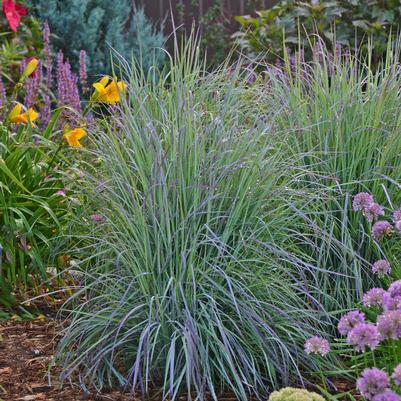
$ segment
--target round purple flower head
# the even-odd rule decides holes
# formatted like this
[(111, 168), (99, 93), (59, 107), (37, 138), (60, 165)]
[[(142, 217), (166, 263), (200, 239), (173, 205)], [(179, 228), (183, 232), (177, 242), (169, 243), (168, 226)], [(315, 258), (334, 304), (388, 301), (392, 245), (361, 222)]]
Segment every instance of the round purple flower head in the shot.
[(365, 293), (363, 297), (363, 305), (366, 307), (382, 306), (383, 298), (383, 297), (386, 292), (384, 289), (380, 288), (372, 288), (372, 289)]
[(372, 272), (380, 277), (383, 277), (390, 274), (391, 272), (391, 267), (388, 261), (384, 259), (380, 259), (373, 263), (372, 270)]
[(388, 221), (382, 220), (375, 223), (372, 228), (372, 233), (373, 237), (377, 240), (380, 240), (387, 236), (390, 236), (392, 233), (392, 226)]
[(393, 220), (394, 222), (401, 221), (401, 208), (393, 212)]
[(330, 351), (330, 347), (329, 342), (325, 339), (321, 337), (317, 336), (314, 336), (306, 341), (304, 346), (306, 354), (319, 354), (322, 356), (326, 356)]
[(393, 339), (397, 339), (401, 337), (401, 311), (395, 310), (396, 311), (391, 311), (383, 313), (382, 315), (378, 316), (376, 325), (381, 340)]
[(379, 345), (380, 341), (378, 330), (374, 324), (368, 323), (360, 323), (354, 327), (348, 334), (347, 339), (347, 344), (355, 346), (357, 351), (362, 352), (364, 351), (366, 347), (370, 348), (372, 350), (376, 348)]
[(393, 311), (401, 309), (401, 296), (396, 296), (392, 297), (390, 293), (386, 292), (383, 294), (382, 304), (384, 311)]
[(362, 373), (361, 377), (357, 381), (357, 388), (360, 393), (368, 400), (372, 400), (375, 395), (382, 393), (388, 389), (389, 385), (389, 379), (387, 374), (383, 371), (376, 368), (366, 368)]
[(369, 222), (371, 222), (375, 220), (380, 216), (384, 216), (384, 210), (382, 206), (374, 202), (372, 202), (372, 203), (365, 207), (363, 211), (363, 213), (366, 218)]
[(392, 376), (391, 376), (393, 381), (397, 386), (401, 386), (401, 364), (399, 364), (394, 370)]
[(94, 222), (99, 222), (103, 220), (103, 216), (99, 214), (93, 214), (92, 213), (91, 218)]
[(393, 282), (388, 289), (388, 292), (392, 298), (393, 297), (401, 296), (401, 280), (396, 280), (398, 281)]
[(372, 401), (401, 401), (401, 397), (397, 394), (394, 392), (390, 390), (386, 390), (383, 392), (378, 394), (373, 397)]
[(341, 335), (347, 335), (357, 324), (366, 322), (365, 321), (365, 317), (364, 313), (358, 310), (354, 310), (356, 311), (351, 311), (346, 314), (342, 316), (338, 324), (338, 331), (339, 331)]
[(361, 192), (354, 196), (352, 207), (353, 206), (354, 211), (364, 210), (366, 208), (371, 204), (375, 202), (374, 201), (373, 196), (368, 193), (364, 192)]
[(56, 194), (60, 196), (64, 196), (62, 197), (66, 196), (66, 192), (65, 189), (61, 189), (57, 191)]

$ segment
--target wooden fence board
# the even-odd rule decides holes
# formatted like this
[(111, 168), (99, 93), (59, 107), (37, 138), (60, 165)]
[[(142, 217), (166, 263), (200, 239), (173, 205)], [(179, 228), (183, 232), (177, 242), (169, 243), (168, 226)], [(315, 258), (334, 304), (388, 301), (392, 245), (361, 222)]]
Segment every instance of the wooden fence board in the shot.
[[(147, 15), (155, 22), (165, 21), (166, 34), (172, 33), (172, 23), (170, 10), (172, 10), (175, 23), (176, 26), (184, 24), (187, 29), (191, 27), (193, 20), (198, 21), (217, 0), (141, 0)], [(221, 5), (221, 14), (228, 18), (232, 18), (238, 15), (246, 14), (258, 9), (268, 8), (276, 4), (278, 0), (219, 0)]]

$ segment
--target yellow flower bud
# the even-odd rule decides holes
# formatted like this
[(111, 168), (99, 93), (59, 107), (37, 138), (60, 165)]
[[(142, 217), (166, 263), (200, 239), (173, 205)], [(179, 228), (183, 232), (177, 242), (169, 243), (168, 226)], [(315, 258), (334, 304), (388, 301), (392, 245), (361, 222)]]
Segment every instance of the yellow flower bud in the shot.
[(20, 81), (23, 81), (33, 73), (36, 69), (39, 63), (39, 60), (35, 58), (32, 58), (27, 64), (24, 70), (20, 79)]

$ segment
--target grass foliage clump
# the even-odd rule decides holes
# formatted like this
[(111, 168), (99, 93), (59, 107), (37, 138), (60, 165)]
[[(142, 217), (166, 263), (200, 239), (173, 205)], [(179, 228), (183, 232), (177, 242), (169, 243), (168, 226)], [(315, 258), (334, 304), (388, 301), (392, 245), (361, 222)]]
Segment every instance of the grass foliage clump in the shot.
[[(181, 392), (196, 393), (198, 399), (217, 398), (221, 390), (231, 390), (243, 401), (253, 394), (265, 397), (269, 388), (301, 379), (305, 372), (316, 368), (313, 359), (302, 350), (305, 339), (318, 332), (334, 333), (335, 316), (354, 306), (374, 280), (370, 265), (385, 254), (392, 266), (395, 278), (400, 272), (397, 263), (401, 251), (397, 237), (382, 243), (372, 240), (370, 223), (352, 209), (352, 196), (361, 191), (370, 192), (383, 207), (394, 210), (401, 201), (399, 188), (401, 144), (401, 76), (397, 61), (398, 49), (388, 48), (386, 61), (373, 72), (369, 59), (360, 61), (356, 55), (319, 53), (311, 63), (287, 61), (283, 69), (269, 67), (266, 77), (250, 83), (248, 71), (225, 67), (207, 74), (190, 42), (171, 63), (170, 70), (156, 82), (130, 70), (127, 101), (113, 110), (112, 119), (93, 132), (94, 152), (99, 164), (87, 174), (85, 191), (91, 209), (102, 216), (87, 236), (82, 236), (77, 254), (86, 270), (84, 287), (73, 299), (85, 299), (71, 312), (71, 325), (65, 331), (58, 353), (64, 379), (79, 371), (81, 383), (101, 389), (118, 383), (144, 395), (152, 388), (161, 388), (164, 396), (174, 398)], [(325, 359), (333, 372), (338, 366), (334, 352)]]
[(360, 60), (358, 54), (331, 54), (324, 50), (316, 54), (314, 62), (306, 64), (298, 60), (291, 66), (289, 62), (286, 67), (287, 71), (292, 70), (291, 77), (286, 74), (269, 74), (268, 83), (270, 95), (268, 107), (281, 107), (276, 119), (275, 129), (284, 135), (288, 145), (284, 152), (293, 154), (297, 167), (301, 172), (296, 187), (315, 201), (298, 204), (295, 213), (305, 221), (297, 230), (296, 237), (300, 238), (301, 246), (291, 250), (315, 267), (317, 282), (313, 283), (322, 290), (321, 301), (327, 310), (353, 308), (361, 299), (363, 290), (372, 285), (371, 264), (385, 254), (395, 269), (394, 274), (399, 275), (398, 262), (401, 249), (396, 235), (391, 241), (380, 243), (371, 239), (371, 225), (360, 215), (352, 211), (352, 197), (360, 191), (366, 191), (373, 194), (376, 201), (389, 210), (397, 208), (401, 202), (400, 182), (401, 178), (401, 120), (400, 93), (401, 75), (398, 62), (399, 43), (389, 44), (386, 60), (373, 73), (370, 58)]
[(240, 72), (225, 68), (213, 73), (205, 73), (193, 46), (188, 44), (181, 59), (173, 60), (170, 71), (157, 83), (147, 81), (135, 71), (130, 71), (128, 101), (115, 111), (111, 122), (97, 129), (94, 152), (102, 162), (96, 174), (88, 178), (87, 196), (103, 219), (88, 237), (82, 239), (82, 252), (93, 265), (86, 273), (86, 286), (75, 296), (86, 300), (71, 312), (71, 326), (67, 328), (59, 348), (59, 360), (63, 366), (63, 379), (79, 371), (81, 383), (101, 389), (117, 383), (146, 394), (152, 388), (162, 388), (164, 395), (175, 398), (179, 392), (195, 392), (201, 400), (209, 395), (216, 399), (221, 390), (228, 389), (244, 400), (251, 394), (266, 394), (270, 386), (301, 379), (301, 368), (312, 367), (312, 359), (302, 351), (305, 339), (322, 328), (322, 311), (301, 279), (307, 267), (301, 264), (287, 269), (276, 244), (283, 242), (294, 223), (287, 207), (291, 197), (290, 160), (276, 149), (282, 139), (271, 130), (276, 111), (266, 109), (267, 94), (248, 86)]

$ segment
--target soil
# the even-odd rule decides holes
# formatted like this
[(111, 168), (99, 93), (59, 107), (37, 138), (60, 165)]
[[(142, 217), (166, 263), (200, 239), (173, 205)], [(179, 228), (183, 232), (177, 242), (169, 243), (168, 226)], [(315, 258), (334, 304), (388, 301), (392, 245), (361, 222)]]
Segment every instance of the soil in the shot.
[(49, 366), (54, 354), (54, 345), (57, 340), (56, 335), (60, 328), (54, 321), (47, 321), (15, 322), (10, 321), (0, 323), (0, 401), (82, 401), (122, 401), (135, 400), (132, 396), (116, 391), (106, 394), (89, 395), (84, 393), (75, 385), (64, 384), (61, 389), (57, 376), (57, 371), (53, 370), (49, 373)]

